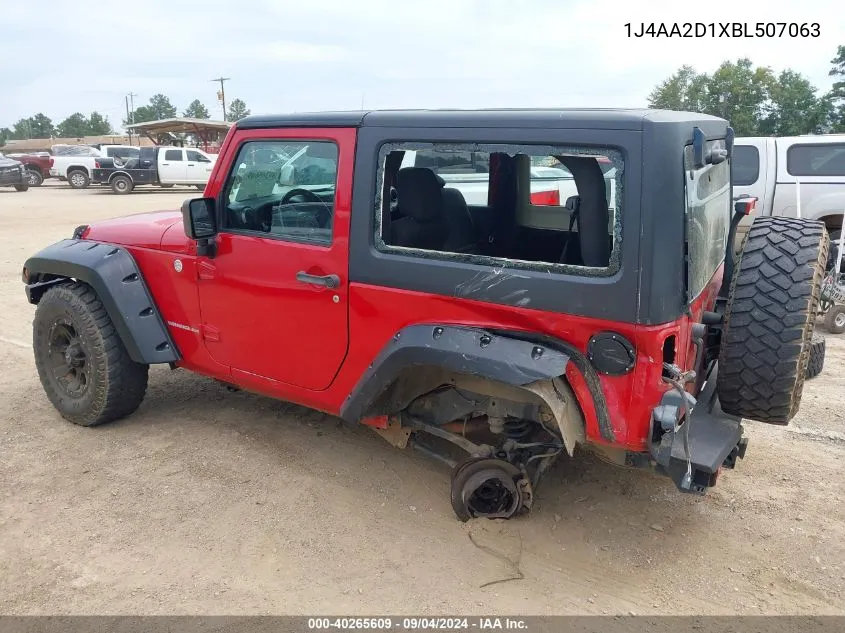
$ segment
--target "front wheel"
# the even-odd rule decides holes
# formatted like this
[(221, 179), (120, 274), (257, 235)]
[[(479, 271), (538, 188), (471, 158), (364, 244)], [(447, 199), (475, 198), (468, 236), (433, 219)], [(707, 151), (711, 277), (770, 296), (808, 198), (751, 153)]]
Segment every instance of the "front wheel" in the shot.
[(116, 175), (111, 182), (111, 188), (114, 193), (119, 194), (128, 194), (134, 189), (134, 183), (127, 175)]
[(44, 178), (40, 172), (34, 169), (28, 169), (26, 173), (27, 184), (32, 187), (36, 187), (40, 186), (43, 182)]
[(78, 169), (68, 173), (67, 179), (70, 186), (75, 189), (83, 189), (89, 187), (90, 181), (88, 174), (84, 171)]
[(28, 184), (21, 184), (17, 185), (13, 185), (17, 192), (25, 192), (28, 190), (29, 186)]
[(94, 426), (125, 417), (137, 409), (144, 397), (148, 378), (148, 365), (136, 363), (129, 356), (105, 308), (92, 288), (86, 284), (67, 282), (47, 290), (38, 304), (33, 322), (33, 347), (37, 371), (47, 397), (63, 417), (73, 423), (83, 426)]

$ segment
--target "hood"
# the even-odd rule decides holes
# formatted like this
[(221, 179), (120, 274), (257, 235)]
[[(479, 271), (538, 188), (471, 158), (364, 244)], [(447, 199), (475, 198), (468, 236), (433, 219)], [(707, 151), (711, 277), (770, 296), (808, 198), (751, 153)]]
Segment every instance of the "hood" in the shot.
[(0, 166), (5, 167), (18, 166), (23, 164), (21, 162), (11, 158), (5, 157), (7, 156), (0, 155)]
[(163, 235), (169, 228), (177, 223), (181, 225), (182, 216), (180, 211), (172, 210), (140, 213), (92, 223), (84, 234), (85, 239), (93, 240), (122, 245), (153, 249), (160, 249)]

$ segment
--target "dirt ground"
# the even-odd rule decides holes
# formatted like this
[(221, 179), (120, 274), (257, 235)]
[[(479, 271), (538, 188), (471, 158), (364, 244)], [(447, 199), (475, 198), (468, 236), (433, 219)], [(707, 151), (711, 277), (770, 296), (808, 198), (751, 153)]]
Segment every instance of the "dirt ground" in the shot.
[[(32, 308), (26, 301), (19, 275), (25, 258), (47, 244), (70, 235), (76, 225), (111, 216), (177, 206), (196, 190), (146, 191), (120, 197), (98, 190), (74, 191), (55, 181), (24, 193), (0, 190), (0, 614), (157, 614), (222, 613), (339, 614), (408, 613), (433, 614), (845, 614), (845, 337), (829, 336), (825, 371), (806, 385), (801, 412), (788, 428), (748, 423), (749, 449), (744, 461), (704, 498), (680, 495), (668, 479), (615, 467), (585, 455), (559, 461), (540, 487), (532, 516), (506, 522), (478, 521), (462, 524), (451, 514), (446, 468), (413, 452), (395, 450), (368, 429), (340, 426), (337, 420), (288, 404), (241, 392), (232, 394), (209, 380), (181, 371), (153, 367), (148, 396), (138, 412), (126, 420), (94, 429), (80, 428), (61, 420), (42, 392), (30, 351)], [(485, 582), (512, 577), (517, 568), (524, 578), (480, 588)], [(504, 557), (475, 546), (470, 537)]]

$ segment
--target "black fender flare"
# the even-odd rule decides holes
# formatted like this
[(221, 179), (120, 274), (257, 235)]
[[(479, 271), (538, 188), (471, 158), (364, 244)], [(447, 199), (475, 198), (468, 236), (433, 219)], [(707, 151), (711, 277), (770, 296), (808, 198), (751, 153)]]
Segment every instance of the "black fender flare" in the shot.
[(26, 260), (24, 270), (27, 297), (30, 303), (37, 304), (46, 290), (53, 285), (71, 279), (86, 283), (94, 289), (118, 332), (131, 358), (136, 362), (146, 364), (178, 362), (180, 356), (150, 293), (136, 262), (128, 250), (115, 245), (80, 239), (66, 239), (51, 245)]
[(107, 183), (108, 181), (109, 185), (117, 175), (123, 175), (127, 177), (134, 183), (134, 180), (129, 172), (125, 170), (117, 170), (109, 175)]
[(534, 341), (521, 337), (519, 332), (495, 331), (472, 327), (435, 324), (418, 324), (404, 328), (395, 334), (380, 352), (349, 394), (341, 407), (340, 417), (349, 422), (358, 422), (365, 414), (368, 408), (408, 366), (436, 366), (455, 372), (480, 376), (516, 386), (524, 386), (536, 381), (556, 378), (564, 375), (569, 362), (573, 362), (584, 375), (594, 401), (602, 436), (611, 441), (614, 439), (599, 381), (586, 358), (576, 349), (562, 342), (548, 340)]

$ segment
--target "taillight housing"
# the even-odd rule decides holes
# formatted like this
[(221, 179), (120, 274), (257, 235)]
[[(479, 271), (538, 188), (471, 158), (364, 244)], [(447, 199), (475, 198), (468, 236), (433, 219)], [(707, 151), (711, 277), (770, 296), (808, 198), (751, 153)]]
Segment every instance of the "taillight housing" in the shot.
[(556, 189), (551, 191), (532, 192), (530, 195), (530, 203), (535, 206), (560, 206), (560, 192)]
[(54, 165), (54, 160), (51, 156), (49, 159), (49, 167), (51, 167), (51, 169)]
[(94, 166), (96, 167), (94, 168), (101, 168), (101, 166), (98, 160), (95, 160)]

